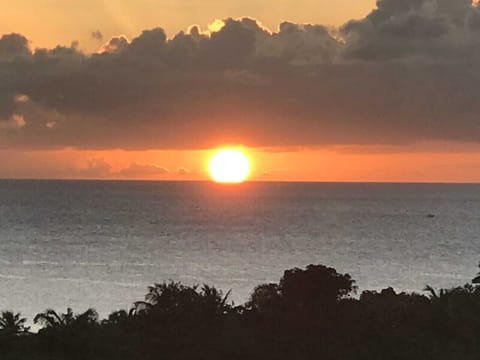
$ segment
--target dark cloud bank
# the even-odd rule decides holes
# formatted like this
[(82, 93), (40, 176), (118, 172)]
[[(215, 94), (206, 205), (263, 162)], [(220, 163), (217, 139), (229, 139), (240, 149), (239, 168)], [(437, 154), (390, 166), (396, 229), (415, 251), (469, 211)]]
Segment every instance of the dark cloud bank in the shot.
[(226, 20), (222, 29), (209, 35), (195, 27), (168, 40), (161, 28), (146, 31), (131, 41), (121, 36), (109, 40), (98, 54), (84, 54), (74, 46), (31, 50), (27, 39), (17, 34), (4, 35), (0, 40), (0, 148), (55, 148), (68, 146), (82, 148), (171, 148), (188, 149), (215, 146), (222, 142), (241, 143), (252, 146), (283, 146), (337, 144), (393, 144), (427, 140), (445, 140), (478, 142), (480, 138), (480, 103), (477, 92), (480, 87), (480, 7), (466, 0), (379, 0), (376, 8), (366, 18), (349, 22), (337, 29), (316, 25), (281, 24), (278, 31), (271, 33), (251, 19)]

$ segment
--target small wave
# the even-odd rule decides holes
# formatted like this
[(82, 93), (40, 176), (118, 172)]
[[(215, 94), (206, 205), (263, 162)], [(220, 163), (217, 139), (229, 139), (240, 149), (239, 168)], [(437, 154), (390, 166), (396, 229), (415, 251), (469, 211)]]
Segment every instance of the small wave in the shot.
[(463, 279), (466, 277), (458, 274), (439, 273), (434, 273), (422, 272), (421, 275), (427, 276), (440, 278), (459, 279)]
[(11, 275), (0, 274), (0, 278), (5, 279), (22, 280), (26, 279), (27, 278), (23, 276)]
[[(64, 278), (58, 277), (56, 278), (50, 278), (40, 279), (43, 281), (60, 281), (77, 283), (98, 284), (106, 284), (119, 286), (126, 287), (143, 287), (147, 286), (144, 284), (137, 283), (131, 282), (112, 281), (104, 280), (96, 280), (81, 278)], [(33, 277), (29, 277), (16, 275), (0, 274), (0, 279), (15, 280), (19, 280), (36, 279)]]
[[(103, 265), (108, 266), (124, 266), (143, 267), (161, 267), (161, 265), (153, 263), (141, 263), (123, 262), (113, 262), (111, 263), (106, 263)], [(90, 263), (86, 263), (84, 264), (88, 264)]]
[(151, 263), (139, 263), (121, 262), (115, 261), (110, 263), (104, 262), (74, 262), (63, 264), (65, 265), (86, 266), (99, 266), (97, 267), (104, 266), (115, 266), (119, 267), (123, 266), (142, 267), (159, 267), (162, 265)]
[(62, 265), (61, 263), (52, 261), (41, 261), (27, 260), (23, 260), (22, 263), (22, 265), (33, 266), (48, 265), (57, 266)]
[(161, 267), (161, 265), (160, 264), (148, 263), (119, 263), (119, 265), (129, 266), (146, 267)]
[[(149, 263), (140, 263), (118, 262), (110, 262), (112, 263), (104, 262), (86, 262), (78, 261), (68, 262), (46, 261), (23, 260), (21, 265), (32, 266), (43, 266), (47, 265), (52, 266), (75, 266), (94, 267), (121, 266), (144, 267), (161, 267), (161, 264)], [(11, 262), (0, 260), (0, 262), (4, 262), (6, 264), (11, 264)]]
[[(97, 267), (113, 265), (113, 264), (106, 263), (102, 262), (74, 262), (76, 261), (68, 263), (68, 266), (69, 265), (80, 266), (84, 266), (89, 267), (87, 266)], [(63, 265), (67, 265), (67, 264), (65, 264)]]
[(53, 281), (61, 281), (77, 283), (98, 284), (104, 284), (115, 285), (125, 287), (145, 287), (145, 284), (126, 282), (111, 281), (105, 280), (96, 280), (81, 278), (48, 278), (44, 280)]

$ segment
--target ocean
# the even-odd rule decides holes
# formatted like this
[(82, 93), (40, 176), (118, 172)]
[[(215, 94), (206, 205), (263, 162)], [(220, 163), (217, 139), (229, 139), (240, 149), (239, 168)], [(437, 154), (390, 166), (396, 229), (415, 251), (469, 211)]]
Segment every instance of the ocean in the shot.
[(142, 300), (148, 285), (170, 279), (188, 284), (212, 284), (225, 291), (232, 290), (232, 301), (243, 303), (256, 285), (278, 281), (286, 269), (314, 264), (323, 264), (351, 274), (360, 290), (393, 287), (398, 290), (420, 292), (427, 284), (437, 288), (461, 285), (475, 277), (480, 256), (480, 185), (321, 183), (246, 183), (238, 185), (221, 185), (205, 182), (38, 181), (22, 180), (1, 180), (0, 185), (0, 310), (17, 310), (31, 320), (35, 314), (49, 308), (64, 311), (68, 305), (78, 312), (94, 306), (103, 317), (114, 310), (130, 307), (134, 301)]

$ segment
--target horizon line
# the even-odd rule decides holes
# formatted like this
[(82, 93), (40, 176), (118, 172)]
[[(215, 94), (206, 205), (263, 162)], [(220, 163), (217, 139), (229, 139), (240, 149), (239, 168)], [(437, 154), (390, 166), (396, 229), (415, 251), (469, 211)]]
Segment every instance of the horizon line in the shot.
[(116, 179), (94, 178), (19, 178), (9, 177), (1, 178), (0, 176), (0, 182), (5, 181), (42, 181), (46, 182), (50, 181), (54, 182), (142, 182), (183, 183), (207, 183), (224, 186), (239, 186), (247, 184), (275, 183), (308, 184), (387, 184), (410, 185), (480, 185), (480, 181), (413, 181), (357, 181), (353, 180), (345, 181), (340, 180), (336, 181), (308, 180), (248, 180), (241, 183), (220, 183), (207, 179), (138, 179)]

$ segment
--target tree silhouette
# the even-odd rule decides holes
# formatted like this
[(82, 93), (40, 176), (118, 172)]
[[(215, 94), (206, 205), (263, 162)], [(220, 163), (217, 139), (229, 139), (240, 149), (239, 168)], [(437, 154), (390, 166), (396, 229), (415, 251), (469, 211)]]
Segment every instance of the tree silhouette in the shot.
[(278, 284), (271, 283), (269, 284), (263, 284), (256, 287), (251, 295), (249, 300), (246, 305), (247, 309), (263, 314), (267, 316), (272, 316), (277, 313), (280, 309), (282, 301), (282, 296)]
[(147, 315), (161, 317), (164, 319), (171, 318), (189, 318), (191, 319), (201, 317), (204, 319), (208, 318), (212, 319), (219, 316), (227, 314), (232, 309), (231, 305), (227, 303), (230, 291), (224, 295), (221, 291), (211, 286), (205, 285), (199, 290), (198, 285), (188, 286), (182, 284), (178, 282), (171, 281), (169, 282), (157, 283), (149, 287), (144, 301), (135, 302), (135, 313), (139, 315)]
[(77, 315), (69, 308), (64, 314), (48, 309), (35, 317), (35, 322), (43, 327), (37, 335), (17, 336), (28, 332), (24, 318), (13, 312), (0, 313), (0, 360), (15, 360), (22, 358), (41, 360), (64, 359), (78, 360), (89, 359), (123, 359), (127, 360), (168, 358), (181, 359), (276, 359), (281, 360), (300, 359), (377, 359), (394, 358), (399, 360), (424, 359), (477, 359), (480, 352), (480, 287), (471, 283), (453, 288), (436, 290), (430, 286), (425, 287), (425, 295), (415, 293), (397, 292), (391, 287), (381, 290), (364, 290), (358, 298), (350, 295), (355, 291), (354, 282), (349, 275), (321, 265), (311, 265), (303, 269), (295, 268), (286, 271), (279, 282), (260, 285), (255, 288), (247, 303), (238, 307), (228, 303), (229, 291), (225, 295), (214, 286), (189, 286), (173, 281), (154, 284), (150, 287), (144, 301), (137, 302), (131, 310), (115, 311), (99, 324), (96, 311), (91, 309)]
[(67, 313), (58, 313), (52, 309), (48, 309), (41, 313), (37, 314), (34, 318), (34, 324), (38, 324), (45, 328), (60, 328), (65, 327), (73, 323), (74, 317), (73, 311), (71, 308), (67, 308)]
[(440, 289), (440, 290), (437, 294), (437, 292), (432, 286), (428, 285), (426, 285), (423, 291), (427, 292), (429, 294), (429, 298), (432, 300), (435, 299), (439, 299), (440, 297), (445, 295), (445, 289)]
[(301, 326), (309, 325), (316, 325), (325, 327), (337, 325), (339, 322), (334, 319), (337, 315), (341, 300), (347, 298), (350, 294), (356, 290), (354, 283), (349, 274), (339, 274), (335, 269), (321, 265), (309, 265), (305, 270), (297, 268), (285, 271), (283, 276), (280, 281), (279, 287), (282, 303), (282, 310), (289, 321)]
[(295, 325), (300, 327), (311, 326), (326, 326), (332, 323), (342, 302), (348, 298), (350, 294), (356, 290), (354, 283), (349, 274), (339, 274), (335, 269), (320, 265), (310, 265), (305, 269), (296, 268), (285, 271), (278, 285), (273, 283), (257, 286), (246, 304), (246, 308), (249, 313), (257, 314), (264, 325), (268, 323), (274, 327), (281, 323)]
[(166, 314), (174, 314), (191, 308), (198, 296), (196, 285), (191, 287), (184, 285), (178, 282), (171, 281), (169, 282), (158, 283), (148, 287), (148, 292), (145, 296), (145, 301), (139, 301), (134, 304), (137, 314), (161, 313)]
[(34, 319), (34, 323), (41, 325), (45, 329), (60, 329), (75, 325), (85, 325), (94, 324), (98, 321), (98, 316), (97, 312), (93, 309), (89, 309), (83, 313), (76, 315), (73, 312), (71, 308), (67, 308), (67, 313), (58, 313), (52, 309), (47, 309), (45, 312), (37, 314)]
[(317, 305), (325, 305), (334, 303), (350, 294), (356, 290), (354, 283), (349, 274), (339, 274), (335, 269), (321, 265), (308, 265), (306, 270), (296, 268), (285, 271), (279, 285), (280, 291), (282, 296), (286, 302), (298, 308)]
[(2, 311), (0, 318), (0, 333), (4, 335), (11, 336), (15, 336), (29, 332), (29, 327), (25, 326), (26, 318), (21, 317), (20, 313), (15, 313), (11, 311)]
[(232, 290), (229, 290), (224, 296), (222, 291), (212, 286), (204, 284), (201, 289), (199, 294), (202, 310), (206, 315), (211, 316), (217, 316), (224, 315), (231, 310), (231, 306), (227, 302)]
[[(477, 275), (472, 281), (473, 284), (480, 285), (480, 271)], [(478, 266), (480, 267), (480, 262)]]
[(127, 311), (122, 309), (122, 310), (115, 311), (110, 314), (109, 313), (108, 319), (106, 319), (102, 320), (101, 324), (104, 325), (116, 325), (124, 322), (134, 317), (135, 315), (135, 308), (131, 308), (127, 313)]

